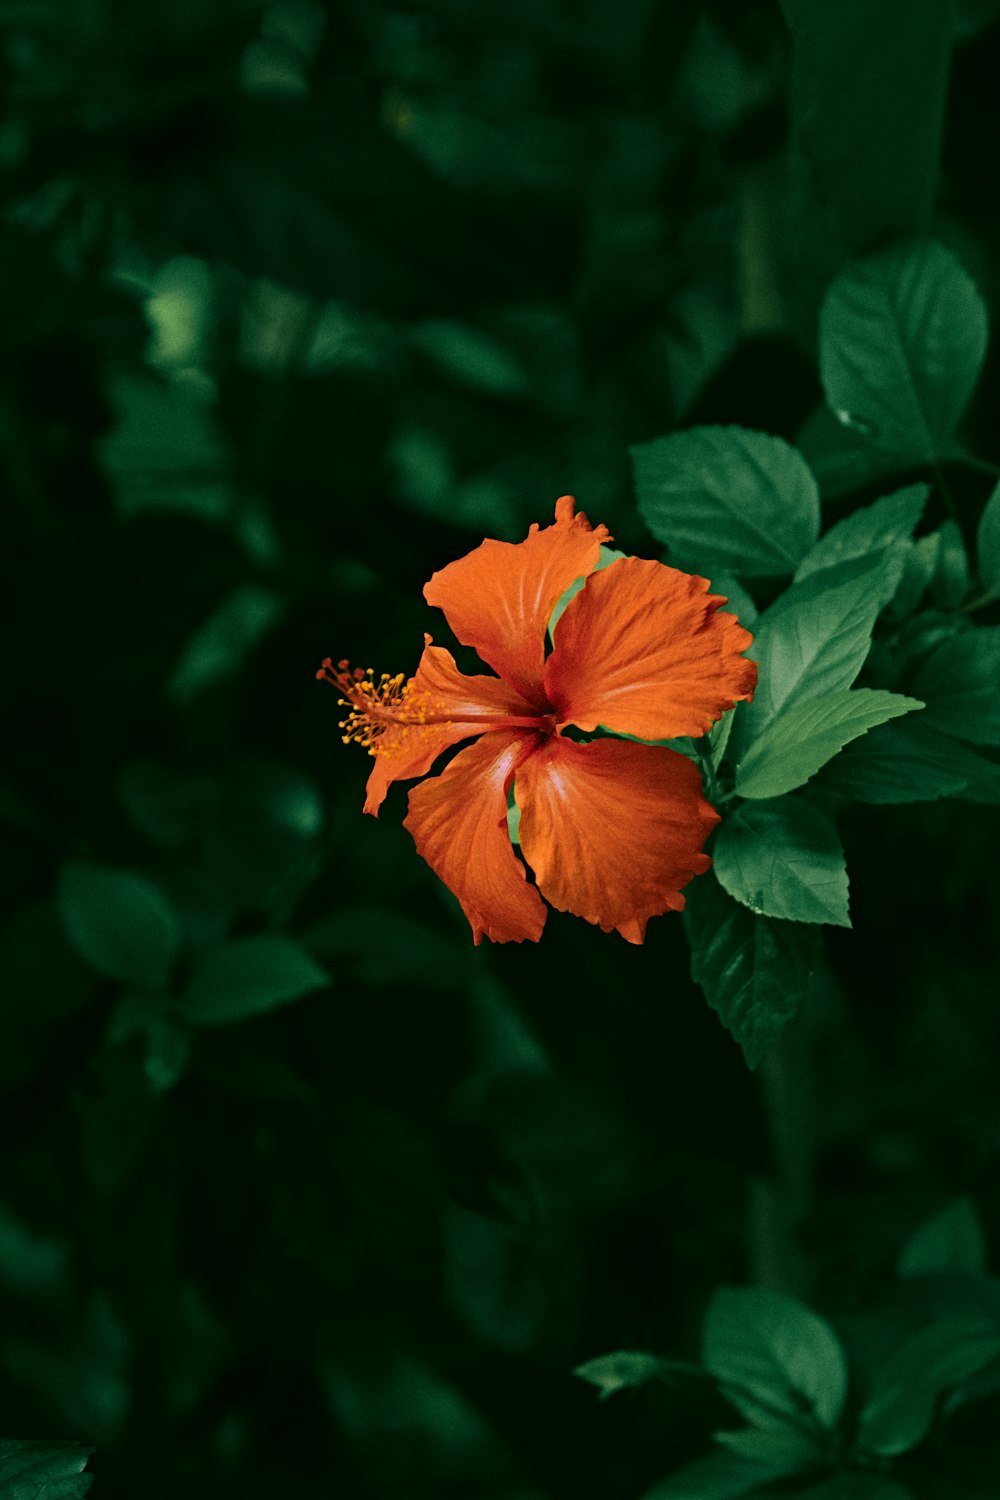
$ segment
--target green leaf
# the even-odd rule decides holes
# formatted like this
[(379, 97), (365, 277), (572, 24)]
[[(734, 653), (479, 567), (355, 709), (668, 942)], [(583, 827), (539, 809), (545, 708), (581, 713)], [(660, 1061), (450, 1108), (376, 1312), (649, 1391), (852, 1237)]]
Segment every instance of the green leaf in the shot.
[(974, 744), (1000, 747), (1000, 625), (966, 631), (937, 645), (917, 675), (914, 689), (926, 703), (924, 723)]
[(736, 768), (736, 790), (741, 797), (765, 799), (779, 796), (805, 783), (846, 744), (880, 723), (923, 707), (921, 701), (885, 691), (861, 688), (828, 693), (783, 711), (750, 746)]
[(756, 1067), (772, 1042), (808, 996), (810, 977), (819, 961), (819, 935), (815, 927), (758, 917), (736, 902), (709, 876), (688, 888), (684, 919), (691, 947), (691, 973), (722, 1022), (741, 1047), (749, 1067)]
[(937, 563), (933, 580), (933, 590), (936, 601), (945, 610), (957, 609), (968, 594), (970, 579), (968, 556), (961, 530), (956, 521), (950, 518), (943, 522), (939, 530), (940, 543)]
[(92, 1449), (75, 1444), (32, 1441), (0, 1440), (0, 1500), (78, 1500), (88, 1492), (94, 1477), (83, 1472)]
[(759, 684), (754, 697), (741, 717), (741, 744), (746, 744), (781, 712), (796, 704), (851, 687), (869, 652), (875, 620), (897, 585), (902, 564), (895, 551), (868, 559), (852, 560), (815, 574), (792, 586), (770, 607), (757, 623), (751, 654), (759, 665)]
[(852, 743), (823, 768), (814, 786), (824, 792), (832, 792), (864, 803), (887, 804), (928, 801), (958, 795), (975, 782), (985, 783), (991, 774), (1000, 790), (1000, 770), (984, 757), (948, 735), (923, 723), (925, 714), (875, 726), (861, 738)]
[(783, 1463), (787, 1474), (799, 1472), (819, 1467), (823, 1454), (818, 1438), (792, 1427), (773, 1428), (768, 1430), (752, 1427), (734, 1431), (719, 1431), (714, 1434), (714, 1441), (727, 1450), (752, 1463)]
[(782, 798), (745, 804), (724, 820), (717, 833), (712, 853), (714, 872), (722, 888), (757, 915), (802, 922), (823, 923), (849, 927), (847, 874), (842, 848), (834, 825), (819, 809), (800, 798)]
[(939, 1399), (1000, 1356), (1000, 1329), (994, 1319), (952, 1317), (939, 1320), (896, 1345), (876, 1375), (871, 1394), (860, 1415), (857, 1436), (858, 1445), (867, 1452), (889, 1457), (904, 1453), (922, 1441), (932, 1427)]
[(820, 375), (828, 403), (842, 422), (859, 430), (877, 447), (925, 460), (945, 453), (976, 384), (985, 354), (988, 330), (985, 306), (972, 279), (949, 249), (933, 241), (911, 241), (859, 260), (846, 267), (832, 282), (820, 311)]
[(907, 456), (885, 453), (875, 448), (856, 431), (843, 425), (823, 400), (799, 428), (794, 441), (815, 475), (823, 500), (831, 500), (876, 483), (889, 483), (898, 472), (913, 463)]
[(441, 369), (454, 377), (463, 385), (498, 396), (521, 396), (530, 391), (530, 383), (519, 361), (491, 335), (460, 321), (440, 319), (426, 321), (414, 327), (410, 335), (411, 342)]
[(898, 491), (856, 511), (829, 529), (803, 559), (794, 575), (797, 582), (826, 568), (855, 559), (872, 557), (896, 543), (910, 539), (922, 516), (930, 490), (927, 484), (916, 484)]
[(766, 1483), (784, 1478), (791, 1472), (784, 1461), (774, 1460), (769, 1463), (750, 1462), (734, 1454), (715, 1453), (686, 1466), (645, 1493), (641, 1500), (738, 1500), (753, 1493)]
[(977, 566), (981, 584), (990, 594), (1000, 597), (1000, 482), (991, 493), (979, 522), (976, 541)]
[(232, 940), (208, 951), (195, 964), (190, 981), (178, 1003), (179, 1013), (194, 1026), (213, 1026), (238, 1021), (246, 1017), (269, 1011), (329, 984), (329, 976), (297, 941), (283, 936), (260, 935)]
[(739, 576), (763, 577), (790, 574), (816, 541), (819, 529), (819, 497), (815, 480), (800, 454), (780, 438), (738, 427), (705, 427), (672, 434), (631, 449), (640, 512), (653, 535), (669, 546), (674, 563), (711, 576), (712, 570), (731, 570)]
[(936, 571), (941, 548), (940, 532), (933, 532), (918, 539), (906, 552), (902, 577), (893, 597), (888, 613), (893, 620), (902, 620), (907, 618), (919, 604)]
[(836, 1334), (826, 1321), (800, 1303), (773, 1290), (760, 1288), (718, 1289), (708, 1307), (703, 1330), (703, 1362), (734, 1406), (758, 1428), (779, 1430), (800, 1421), (804, 1412), (811, 1413), (822, 1428), (831, 1429), (840, 1421), (847, 1392), (848, 1375), (845, 1355)]
[(575, 1368), (574, 1374), (597, 1388), (602, 1399), (622, 1389), (635, 1387), (653, 1380), (661, 1379), (673, 1373), (690, 1373), (690, 1366), (679, 1367), (669, 1361), (648, 1353), (637, 1351), (619, 1351), (594, 1358)]
[(245, 584), (233, 591), (189, 641), (168, 685), (168, 694), (175, 702), (185, 703), (237, 673), (250, 653), (275, 625), (284, 611), (284, 603), (276, 592), (256, 584)]
[(340, 908), (310, 929), (306, 941), (310, 951), (335, 960), (340, 968), (347, 959), (366, 984), (426, 984), (436, 988), (464, 984), (470, 976), (467, 952), (439, 929), (416, 917), (381, 906), (359, 904)]
[(898, 1273), (904, 1277), (939, 1271), (958, 1271), (985, 1273), (987, 1269), (986, 1242), (982, 1221), (975, 1204), (970, 1198), (963, 1196), (957, 1198), (919, 1227), (902, 1250), (897, 1267)]
[(812, 0), (781, 0), (792, 36), (792, 101), (798, 146), (805, 159), (815, 191), (815, 252), (844, 244), (852, 251), (863, 250), (899, 234), (916, 232), (928, 222), (935, 203), (942, 132), (955, 26), (953, 0), (923, 0), (918, 8), (907, 0), (838, 0), (836, 7), (817, 4)]
[(57, 884), (57, 906), (70, 939), (80, 956), (102, 975), (141, 988), (158, 990), (166, 985), (180, 944), (180, 928), (176, 912), (154, 884), (136, 872), (109, 868), (83, 861), (63, 865)]

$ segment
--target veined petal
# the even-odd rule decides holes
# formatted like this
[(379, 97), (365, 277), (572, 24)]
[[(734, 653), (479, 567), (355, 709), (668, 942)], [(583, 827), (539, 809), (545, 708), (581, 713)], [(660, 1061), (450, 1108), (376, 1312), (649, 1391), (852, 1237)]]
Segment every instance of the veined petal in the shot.
[(545, 665), (545, 691), (560, 720), (590, 732), (601, 725), (614, 732), (651, 740), (701, 735), (736, 702), (751, 698), (758, 678), (756, 665), (741, 655), (753, 639), (733, 615), (719, 611), (726, 598), (709, 593), (708, 581), (651, 560), (625, 558), (590, 576), (584, 589), (569, 602), (555, 629), (554, 648)]
[(430, 636), (425, 634), (425, 648), (413, 679), (407, 707), (410, 720), (387, 724), (377, 741), (373, 767), (367, 783), (364, 811), (377, 815), (391, 783), (424, 775), (442, 752), (462, 740), (496, 728), (530, 728), (537, 722), (537, 710), (503, 679), (480, 675), (469, 677), (460, 671), (450, 650), (432, 645)]
[(553, 735), (517, 769), (513, 792), (520, 811), (519, 837), (521, 850), (545, 899), (558, 909), (570, 911), (607, 931), (617, 929), (628, 942), (642, 943), (648, 917), (685, 906), (681, 888), (712, 864), (702, 847), (719, 817), (703, 796), (699, 771), (689, 759), (667, 748), (608, 738), (582, 743)]
[(508, 791), (516, 769), (538, 744), (538, 736), (526, 731), (490, 732), (455, 756), (441, 775), (424, 781), (409, 793), (409, 812), (404, 824), (413, 836), (418, 852), (458, 899), (471, 926), (476, 945), (484, 934), (495, 942), (539, 940), (547, 913), (536, 888), (527, 882), (526, 871), (511, 845), (507, 824)]
[(556, 502), (555, 523), (543, 529), (533, 524), (525, 541), (515, 544), (486, 539), (478, 548), (434, 574), (423, 590), (428, 603), (443, 610), (457, 639), (475, 649), (482, 658), (521, 693), (541, 707), (544, 702), (542, 686), (546, 627), (556, 601), (575, 579), (591, 574), (598, 560), (601, 543), (612, 539), (603, 524), (593, 529), (584, 513), (574, 515), (574, 499), (565, 495)]

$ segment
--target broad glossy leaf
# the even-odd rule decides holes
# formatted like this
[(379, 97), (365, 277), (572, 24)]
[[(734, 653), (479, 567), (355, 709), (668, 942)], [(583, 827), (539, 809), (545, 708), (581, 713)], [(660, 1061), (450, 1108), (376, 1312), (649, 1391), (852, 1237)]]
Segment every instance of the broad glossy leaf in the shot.
[(815, 927), (756, 916), (731, 898), (710, 875), (688, 887), (684, 919), (691, 949), (691, 973), (722, 1022), (739, 1044), (751, 1069), (756, 1067), (774, 1039), (808, 997), (810, 976), (818, 965), (820, 951), (819, 936)]
[(931, 1429), (939, 1399), (1000, 1356), (1000, 1323), (995, 1319), (951, 1317), (937, 1321), (895, 1346), (876, 1376), (870, 1397), (859, 1416), (857, 1442), (866, 1451), (888, 1457), (899, 1455), (918, 1445)]
[(180, 942), (179, 920), (172, 906), (153, 883), (137, 872), (75, 861), (61, 867), (57, 889), (57, 906), (70, 939), (80, 956), (101, 974), (143, 989), (160, 989), (166, 985)]
[(977, 566), (981, 583), (984, 589), (996, 596), (1000, 596), (1000, 483), (991, 494), (979, 522), (976, 541)]
[(819, 532), (819, 495), (814, 477), (799, 453), (780, 438), (743, 428), (706, 426), (676, 433), (631, 449), (639, 510), (653, 535), (670, 547), (672, 562), (710, 577), (714, 569), (752, 577), (789, 575), (813, 545)]
[(974, 744), (1000, 747), (1000, 625), (966, 631), (938, 644), (917, 675), (913, 690), (927, 703), (923, 723)]
[(876, 725), (923, 707), (920, 701), (887, 691), (862, 688), (829, 693), (785, 709), (751, 745), (736, 767), (736, 789), (740, 796), (755, 799), (775, 798), (804, 784), (848, 743)]
[(803, 579), (783, 593), (756, 623), (751, 655), (759, 664), (759, 683), (754, 698), (741, 716), (741, 746), (754, 737), (785, 708), (852, 686), (868, 654), (875, 621), (898, 584), (904, 562), (895, 547), (870, 558), (852, 559)]
[(925, 725), (923, 713), (878, 725), (847, 746), (819, 774), (814, 786), (864, 803), (887, 804), (927, 801), (961, 794), (970, 785), (987, 783), (991, 775), (1000, 793), (1000, 767), (994, 767), (987, 758), (943, 732)]
[(795, 582), (829, 567), (858, 558), (867, 558), (884, 551), (895, 543), (910, 539), (921, 518), (930, 490), (927, 484), (915, 484), (900, 490), (856, 511), (829, 529), (803, 559), (795, 574)]
[(707, 1311), (703, 1332), (703, 1362), (730, 1401), (757, 1427), (779, 1430), (800, 1420), (804, 1410), (812, 1412), (822, 1428), (832, 1429), (840, 1419), (846, 1397), (848, 1376), (845, 1354), (835, 1333), (826, 1321), (800, 1303), (769, 1288), (722, 1288), (715, 1293)]
[(263, 935), (235, 939), (208, 951), (196, 962), (189, 982), (178, 1002), (179, 1013), (193, 1026), (212, 1026), (229, 1023), (273, 1009), (329, 984), (329, 976), (299, 943), (289, 937)]
[(976, 384), (985, 354), (988, 330), (985, 308), (976, 286), (953, 253), (934, 241), (909, 241), (851, 263), (833, 280), (820, 311), (820, 375), (828, 403), (845, 424), (855, 427), (877, 447), (930, 460), (946, 450)]
[(0, 1440), (0, 1500), (80, 1500), (89, 1490), (94, 1477), (83, 1472), (92, 1449), (73, 1443), (58, 1443), (39, 1441)]
[(987, 1271), (986, 1242), (982, 1220), (974, 1202), (965, 1196), (955, 1199), (942, 1210), (920, 1226), (910, 1239), (899, 1258), (898, 1269), (900, 1276), (910, 1276), (930, 1272), (954, 1270), (981, 1273)]
[(821, 923), (850, 927), (847, 872), (842, 848), (834, 825), (824, 813), (801, 798), (785, 797), (744, 804), (724, 820), (716, 835), (712, 853), (714, 872), (722, 888), (756, 914), (800, 922)]

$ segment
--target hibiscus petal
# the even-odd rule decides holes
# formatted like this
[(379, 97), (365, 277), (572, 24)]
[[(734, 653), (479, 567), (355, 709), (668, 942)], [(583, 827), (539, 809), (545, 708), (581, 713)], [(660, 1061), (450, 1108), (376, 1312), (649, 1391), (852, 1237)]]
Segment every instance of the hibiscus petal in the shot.
[(547, 740), (517, 770), (513, 794), (520, 810), (519, 845), (545, 899), (558, 909), (570, 911), (607, 931), (616, 929), (631, 943), (642, 943), (648, 917), (684, 907), (681, 888), (712, 864), (702, 847), (719, 817), (702, 795), (700, 774), (691, 760), (667, 748), (607, 738), (581, 744), (557, 735)]
[(502, 679), (480, 675), (469, 677), (460, 671), (450, 650), (431, 645), (431, 637), (425, 634), (425, 648), (412, 683), (409, 705), (427, 715), (424, 721), (388, 728), (380, 737), (366, 791), (365, 811), (376, 816), (392, 782), (424, 775), (442, 752), (462, 740), (499, 727), (532, 727), (537, 717), (535, 709)]
[(575, 579), (591, 574), (598, 560), (601, 543), (611, 539), (604, 525), (593, 529), (584, 513), (574, 515), (574, 499), (565, 495), (556, 502), (556, 522), (542, 530), (534, 523), (525, 542), (515, 543), (486, 540), (472, 552), (435, 573), (423, 590), (429, 604), (442, 609), (457, 639), (476, 649), (481, 658), (541, 708), (544, 702), (542, 686), (546, 626), (557, 600)]
[(527, 882), (525, 869), (511, 845), (507, 825), (508, 791), (516, 769), (538, 744), (538, 735), (516, 731), (490, 733), (457, 754), (441, 775), (423, 782), (409, 793), (409, 813), (404, 823), (414, 838), (417, 850), (459, 901), (472, 929), (477, 946), (484, 934), (495, 942), (539, 940), (547, 913), (536, 888)]
[(625, 558), (590, 576), (584, 589), (571, 600), (556, 627), (553, 650), (546, 663), (544, 688), (561, 721), (591, 732), (601, 724), (613, 732), (650, 740), (702, 735), (735, 702), (751, 698), (756, 684), (757, 667), (741, 655), (753, 639), (732, 614), (718, 611), (725, 598), (708, 592), (708, 581), (651, 560)]

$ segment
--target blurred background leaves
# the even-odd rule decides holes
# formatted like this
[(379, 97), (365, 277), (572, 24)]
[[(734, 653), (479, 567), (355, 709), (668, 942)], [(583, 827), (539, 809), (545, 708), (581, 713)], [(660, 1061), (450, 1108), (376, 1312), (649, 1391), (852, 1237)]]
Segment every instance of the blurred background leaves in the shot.
[[(430, 618), (419, 592), (431, 572), (489, 535), (515, 540), (568, 489), (625, 551), (656, 552), (632, 500), (628, 450), (700, 421), (802, 439), (830, 506), (874, 496), (872, 459), (822, 423), (816, 349), (819, 296), (847, 251), (877, 253), (890, 234), (934, 229), (973, 269), (997, 325), (996, 4), (846, 7), (833, 40), (814, 9), (766, 0), (637, 0), (628, 4), (191, 0), (148, 10), (116, 0), (0, 4), (1, 591), (10, 622), (0, 793), (0, 1164), (0, 1378), (6, 1435), (94, 1446), (100, 1495), (263, 1497), (293, 1493), (628, 1500), (697, 1456), (726, 1411), (711, 1389), (646, 1388), (599, 1408), (572, 1368), (610, 1348), (692, 1351), (714, 1287), (753, 1279), (848, 1316), (881, 1293), (906, 1235), (958, 1192), (973, 1195), (996, 1244), (995, 831), (975, 806), (861, 807), (848, 817), (854, 930), (831, 938), (833, 972), (756, 1079), (690, 979), (682, 923), (663, 918), (635, 950), (554, 912), (538, 949), (473, 950), (457, 909), (412, 851), (395, 794), (377, 823), (360, 814), (366, 760), (339, 743), (336, 703), (311, 675), (325, 654), (410, 671)], [(997, 1397), (988, 1390), (957, 1414), (912, 1495), (976, 1494)], [(953, 519), (970, 541), (991, 480), (967, 467), (948, 475)], [(990, 352), (966, 434), (995, 461), (996, 359)], [(82, 1495), (82, 1445), (50, 1460)]]

